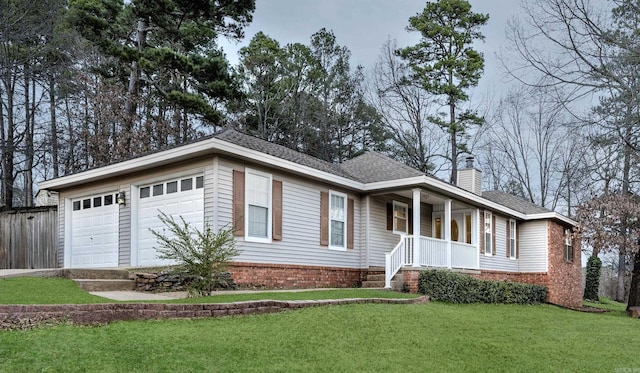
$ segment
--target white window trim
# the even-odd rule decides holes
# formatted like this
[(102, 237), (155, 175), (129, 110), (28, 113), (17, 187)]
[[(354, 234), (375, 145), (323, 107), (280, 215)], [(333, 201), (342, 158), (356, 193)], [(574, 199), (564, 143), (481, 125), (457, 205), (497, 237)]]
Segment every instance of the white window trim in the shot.
[[(348, 202), (347, 204), (348, 199), (347, 195), (344, 193), (329, 190), (329, 207), (328, 211), (329, 235), (329, 249), (339, 251), (347, 251), (348, 233), (347, 221), (348, 213)], [(343, 206), (344, 210), (344, 216), (343, 220), (344, 226), (344, 241), (342, 246), (336, 246), (332, 244), (332, 237), (331, 201), (333, 195), (337, 196), (342, 197), (344, 202)]]
[[(247, 168), (245, 168), (245, 204), (244, 208), (245, 222), (245, 241), (249, 242), (270, 243), (272, 242), (272, 193), (273, 179), (272, 174), (259, 171)], [(249, 186), (248, 177), (251, 173), (257, 176), (266, 177), (269, 179), (268, 188), (267, 219), (267, 237), (255, 237), (249, 235), (249, 202), (247, 197), (247, 191)]]
[[(565, 234), (564, 241), (564, 257), (565, 261), (569, 262), (573, 262), (573, 256), (574, 256), (572, 243), (571, 230), (569, 229), (565, 229), (564, 234)], [(572, 258), (568, 258), (568, 248), (571, 248)]]
[[(482, 223), (482, 231), (484, 242), (484, 256), (493, 256), (493, 217), (492, 212), (488, 211), (484, 211), (484, 220)], [(490, 236), (488, 241), (487, 239), (487, 230), (486, 226), (488, 220), (489, 226), (489, 234)]]
[(509, 221), (510, 235), (509, 240), (510, 244), (509, 248), (510, 252), (509, 254), (511, 260), (516, 260), (517, 256), (518, 245), (517, 236), (517, 223), (514, 219), (510, 219)]
[[(393, 203), (392, 220), (393, 218), (393, 233), (395, 234), (406, 235), (408, 234), (409, 222), (409, 211), (408, 204), (394, 200)], [(395, 212), (396, 206), (398, 206), (404, 208), (405, 212), (405, 230), (401, 231), (397, 229)]]

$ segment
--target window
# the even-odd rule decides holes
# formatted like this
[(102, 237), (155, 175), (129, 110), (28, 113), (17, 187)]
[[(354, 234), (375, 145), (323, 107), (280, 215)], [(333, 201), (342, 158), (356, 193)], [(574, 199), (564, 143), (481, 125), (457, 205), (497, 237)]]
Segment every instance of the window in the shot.
[(166, 186), (166, 193), (169, 194), (176, 193), (178, 190), (178, 185), (177, 181), (171, 181), (173, 182), (168, 182)]
[(329, 209), (329, 218), (330, 222), (329, 226), (330, 248), (341, 250), (346, 250), (346, 233), (347, 219), (346, 208), (347, 198), (344, 193), (330, 192), (329, 195), (330, 204)]
[(470, 214), (466, 214), (465, 217), (465, 243), (470, 244), (472, 243), (472, 219)]
[(196, 189), (204, 188), (203, 187), (203, 176), (197, 176), (196, 179)]
[(434, 231), (434, 238), (438, 239), (442, 239), (442, 220), (440, 217), (436, 217), (438, 218), (435, 218)]
[(82, 207), (83, 209), (87, 209), (91, 208), (91, 199), (84, 199), (82, 202)]
[(493, 232), (492, 221), (492, 213), (485, 210), (484, 217), (484, 233), (485, 251), (485, 255), (492, 255), (493, 251), (493, 246), (492, 248), (493, 243), (492, 236)]
[(193, 183), (192, 178), (187, 178), (189, 179), (182, 179), (181, 182), (181, 191), (185, 191), (192, 190), (193, 186)]
[(150, 187), (142, 187), (144, 188), (140, 188), (139, 192), (140, 196), (138, 197), (143, 198), (148, 198), (150, 195)]
[(164, 185), (165, 184), (157, 184), (153, 186), (153, 196), (163, 195)]
[(104, 204), (105, 206), (114, 204), (113, 203), (113, 195), (105, 195), (104, 198)]
[(573, 261), (574, 253), (573, 254), (572, 239), (572, 234), (570, 229), (566, 229), (565, 232), (565, 241), (564, 246), (565, 250), (565, 260), (571, 262)]
[(73, 211), (77, 211), (81, 209), (81, 201), (74, 201), (73, 204)]
[(408, 205), (404, 203), (393, 201), (393, 232), (397, 234), (406, 234), (408, 229)]
[(246, 224), (247, 228), (246, 235), (246, 239), (261, 242), (269, 242), (271, 239), (271, 209), (272, 179), (271, 175), (252, 170), (246, 169), (245, 193), (246, 213)]
[(459, 227), (457, 221), (454, 219), (452, 219), (451, 222), (451, 240), (456, 242), (459, 241)]
[(100, 197), (94, 197), (93, 200), (93, 205), (94, 207), (98, 207), (102, 206), (102, 197), (98, 196)]
[(514, 220), (509, 220), (509, 257), (512, 259), (516, 259), (517, 255), (517, 242), (516, 221)]

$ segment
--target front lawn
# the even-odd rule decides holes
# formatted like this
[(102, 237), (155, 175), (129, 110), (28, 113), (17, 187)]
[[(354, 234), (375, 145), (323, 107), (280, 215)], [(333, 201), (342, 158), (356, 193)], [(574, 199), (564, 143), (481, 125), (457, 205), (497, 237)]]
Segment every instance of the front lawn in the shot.
[[(72, 280), (61, 278), (41, 278), (20, 277), (16, 278), (0, 279), (0, 304), (78, 304), (101, 303), (120, 303), (120, 302), (92, 295), (80, 289)], [(244, 294), (229, 294), (221, 291), (209, 297), (200, 297), (180, 299), (165, 301), (134, 301), (148, 303), (225, 303), (243, 301), (268, 299), (273, 300), (310, 300), (356, 298), (415, 298), (419, 295), (380, 290), (366, 289), (341, 289), (339, 290), (326, 290), (291, 292), (260, 292)]]
[(532, 306), (510, 305), (454, 305), (436, 302), (422, 305), (399, 305), (367, 304), (320, 307), (275, 314), (213, 319), (175, 320), (136, 322), (119, 322), (99, 327), (83, 327), (63, 325), (26, 331), (0, 331), (0, 371), (121, 371), (142, 372), (165, 371), (281, 371), (324, 371), (328, 372), (387, 371), (417, 372), (436, 371), (494, 371), (517, 372), (556, 371), (612, 371), (617, 368), (638, 368), (637, 352), (640, 348), (638, 320), (622, 317), (621, 313), (591, 314), (572, 311), (549, 305)]

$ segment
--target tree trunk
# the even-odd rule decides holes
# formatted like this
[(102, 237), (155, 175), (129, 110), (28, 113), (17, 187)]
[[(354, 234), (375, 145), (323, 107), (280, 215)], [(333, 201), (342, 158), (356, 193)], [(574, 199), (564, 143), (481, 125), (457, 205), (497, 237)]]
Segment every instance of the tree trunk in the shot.
[(452, 167), (451, 170), (450, 183), (457, 186), (457, 158), (458, 154), (457, 145), (457, 137), (456, 139), (457, 132), (455, 128), (455, 106), (454, 102), (449, 104), (450, 114), (450, 124), (449, 128), (451, 148), (451, 163)]
[(634, 263), (629, 294), (627, 305), (627, 310), (630, 307), (640, 306), (640, 252), (636, 251), (634, 255)]
[(50, 145), (52, 160), (53, 177), (56, 178), (59, 176), (59, 157), (58, 150), (59, 146), (58, 141), (57, 127), (56, 108), (55, 81), (54, 73), (51, 73), (49, 80), (49, 93), (50, 127)]

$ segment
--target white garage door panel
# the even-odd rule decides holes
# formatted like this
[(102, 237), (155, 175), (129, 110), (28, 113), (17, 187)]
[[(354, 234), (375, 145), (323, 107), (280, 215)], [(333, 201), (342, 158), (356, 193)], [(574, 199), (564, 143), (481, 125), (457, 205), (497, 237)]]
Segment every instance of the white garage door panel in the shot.
[[(176, 264), (172, 261), (158, 259), (158, 245), (156, 237), (151, 233), (150, 228), (172, 239), (173, 237), (157, 216), (162, 212), (172, 217), (181, 225), (180, 216), (192, 226), (202, 231), (204, 216), (204, 196), (201, 176), (183, 178), (176, 180), (168, 180), (162, 183), (139, 187), (138, 216), (138, 233), (137, 266), (158, 266)], [(150, 192), (154, 186), (163, 184), (162, 194), (153, 196), (151, 192), (147, 195), (143, 189), (148, 187)], [(178, 190), (172, 193), (165, 193), (168, 189), (167, 184), (178, 181)], [(191, 179), (191, 188), (186, 187), (182, 190), (182, 180)], [(196, 178), (200, 179), (196, 184)]]
[(71, 225), (70, 266), (75, 268), (106, 267), (118, 267), (118, 206), (115, 202), (115, 192), (96, 196), (90, 196), (72, 201)]

